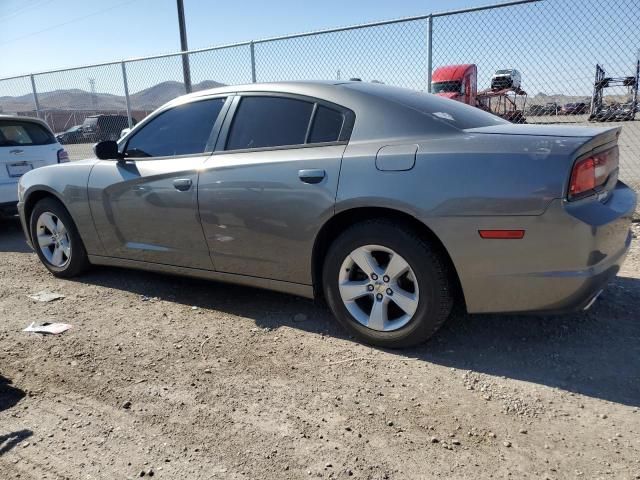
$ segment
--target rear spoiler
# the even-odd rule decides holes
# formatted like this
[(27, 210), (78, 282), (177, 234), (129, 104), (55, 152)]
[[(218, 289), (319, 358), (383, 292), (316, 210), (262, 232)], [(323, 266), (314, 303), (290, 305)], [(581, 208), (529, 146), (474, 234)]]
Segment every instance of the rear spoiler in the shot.
[(577, 158), (592, 151), (597, 148), (607, 145), (614, 146), (617, 142), (623, 127), (610, 127), (593, 136), (578, 148), (574, 153), (574, 157)]

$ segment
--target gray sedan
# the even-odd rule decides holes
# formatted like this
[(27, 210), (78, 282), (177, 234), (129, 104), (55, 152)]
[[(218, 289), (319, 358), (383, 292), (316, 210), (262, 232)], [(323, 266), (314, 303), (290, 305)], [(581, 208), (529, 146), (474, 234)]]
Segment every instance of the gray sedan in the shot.
[(340, 323), (365, 342), (397, 348), (425, 341), (443, 324), (456, 302), (472, 313), (501, 312), (561, 312), (588, 308), (622, 264), (631, 241), (630, 222), (637, 195), (618, 179), (618, 128), (514, 125), (481, 110), (438, 97), (396, 87), (358, 82), (293, 82), (226, 87), (187, 95), (162, 106), (117, 142), (101, 142), (95, 146), (96, 158), (38, 169), (23, 175), (19, 188), (19, 210), (26, 237), (50, 272), (59, 277), (77, 276), (90, 265), (110, 265), (181, 274), (269, 289), (325, 300)]

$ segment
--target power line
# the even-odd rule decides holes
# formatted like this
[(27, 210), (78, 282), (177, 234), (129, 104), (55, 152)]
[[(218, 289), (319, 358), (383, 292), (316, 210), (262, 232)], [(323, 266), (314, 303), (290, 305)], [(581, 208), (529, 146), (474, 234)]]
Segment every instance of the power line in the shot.
[(35, 0), (31, 3), (23, 4), (19, 7), (13, 11), (9, 11), (6, 15), (0, 16), (0, 20), (4, 20), (18, 16), (24, 13), (28, 10), (37, 6), (40, 6), (47, 3), (49, 3), (53, 0)]
[(83, 20), (92, 16), (98, 15), (135, 2), (139, 0), (128, 0), (107, 8), (82, 16), (74, 18), (68, 21), (58, 24), (49, 27), (41, 30), (8, 40), (0, 43), (0, 45), (3, 45), (27, 38), (46, 32), (77, 22)]

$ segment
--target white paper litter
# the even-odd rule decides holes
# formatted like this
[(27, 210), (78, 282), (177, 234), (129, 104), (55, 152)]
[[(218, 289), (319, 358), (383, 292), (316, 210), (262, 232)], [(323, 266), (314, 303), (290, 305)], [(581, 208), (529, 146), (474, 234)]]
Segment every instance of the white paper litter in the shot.
[(22, 331), (27, 332), (41, 333), (54, 334), (59, 334), (73, 327), (72, 325), (63, 323), (44, 323), (41, 325), (37, 325), (33, 322)]
[(33, 294), (26, 295), (31, 299), (42, 302), (50, 302), (56, 300), (65, 298), (65, 296), (61, 294), (44, 290)]

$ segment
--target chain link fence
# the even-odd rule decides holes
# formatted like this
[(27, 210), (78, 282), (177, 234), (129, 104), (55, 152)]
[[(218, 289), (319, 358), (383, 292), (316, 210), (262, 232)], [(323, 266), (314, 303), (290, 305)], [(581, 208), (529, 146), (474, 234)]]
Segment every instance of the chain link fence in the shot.
[(121, 130), (135, 124), (156, 108), (187, 91), (183, 79), (183, 54), (188, 57), (192, 91), (232, 84), (286, 80), (359, 78), (365, 81), (377, 81), (423, 91), (431, 91), (463, 101), (518, 122), (606, 126), (623, 125), (620, 141), (621, 178), (640, 191), (640, 110), (637, 99), (640, 46), (640, 9), (636, 0), (522, 0), (476, 8), (274, 38), (179, 53), (0, 79), (0, 112), (45, 118), (67, 149), (72, 160), (90, 156), (93, 142), (120, 137)]

